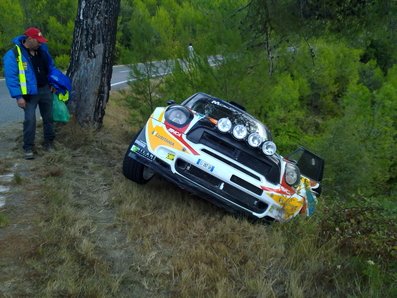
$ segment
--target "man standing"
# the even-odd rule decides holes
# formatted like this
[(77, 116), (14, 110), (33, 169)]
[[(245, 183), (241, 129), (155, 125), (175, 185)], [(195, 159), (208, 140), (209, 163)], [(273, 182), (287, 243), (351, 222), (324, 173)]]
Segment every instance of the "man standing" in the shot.
[(24, 110), (23, 137), (23, 146), (25, 159), (34, 159), (34, 147), (36, 127), (36, 109), (38, 105), (43, 122), (44, 144), (44, 150), (52, 150), (55, 136), (52, 117), (52, 97), (50, 88), (48, 84), (48, 74), (56, 67), (46, 45), (47, 41), (38, 28), (30, 27), (24, 33), (24, 34), (13, 39), (15, 46), (6, 53), (3, 58), (4, 72), (6, 83), (10, 93), (11, 97), (15, 98), (18, 106)]

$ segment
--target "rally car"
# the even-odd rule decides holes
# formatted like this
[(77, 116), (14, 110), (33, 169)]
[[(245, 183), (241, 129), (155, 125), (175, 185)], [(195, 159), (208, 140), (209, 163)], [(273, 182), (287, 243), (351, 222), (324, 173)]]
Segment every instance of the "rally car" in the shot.
[(267, 127), (248, 113), (240, 105), (220, 99), (204, 93), (196, 93), (180, 104), (170, 100), (167, 107), (157, 107), (144, 126), (133, 139), (124, 157), (123, 164), (123, 173), (125, 177), (139, 184), (147, 183), (156, 173), (166, 178), (181, 187), (229, 210), (236, 211), (257, 219), (284, 221), (288, 220), (299, 214), (312, 215), (321, 191), (320, 183), (323, 175), (324, 160), (302, 147), (286, 157), (279, 155), (271, 134)]

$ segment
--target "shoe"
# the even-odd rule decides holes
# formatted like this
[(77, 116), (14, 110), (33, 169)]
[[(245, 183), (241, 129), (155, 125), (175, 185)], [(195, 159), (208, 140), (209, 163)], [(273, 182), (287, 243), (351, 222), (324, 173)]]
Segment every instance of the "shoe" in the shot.
[(34, 159), (34, 154), (32, 150), (30, 149), (24, 151), (24, 156), (26, 160), (30, 160)]
[(32, 149), (33, 154), (36, 155), (38, 154), (37, 148), (36, 148), (35, 144), (33, 144)]
[(53, 143), (44, 143), (43, 147), (45, 151), (46, 151), (50, 152), (55, 151), (55, 147), (54, 147)]

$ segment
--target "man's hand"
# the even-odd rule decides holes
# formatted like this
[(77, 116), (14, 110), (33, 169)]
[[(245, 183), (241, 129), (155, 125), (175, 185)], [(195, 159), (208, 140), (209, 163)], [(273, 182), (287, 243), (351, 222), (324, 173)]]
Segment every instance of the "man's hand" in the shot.
[(24, 109), (26, 106), (26, 102), (24, 98), (22, 97), (21, 97), (17, 99), (17, 104), (20, 108)]

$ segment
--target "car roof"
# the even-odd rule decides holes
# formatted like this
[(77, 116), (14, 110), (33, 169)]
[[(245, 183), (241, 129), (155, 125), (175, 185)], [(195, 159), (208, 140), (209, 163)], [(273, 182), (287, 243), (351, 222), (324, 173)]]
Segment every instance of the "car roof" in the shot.
[(227, 101), (216, 97), (205, 93), (203, 92), (199, 92), (194, 94), (182, 102), (181, 104), (184, 105), (193, 100), (196, 101), (201, 99), (214, 100), (219, 102), (223, 104), (229, 108), (233, 110), (237, 110), (242, 113), (251, 116), (249, 117), (254, 117), (247, 112), (246, 113), (245, 107), (241, 106), (241, 105), (234, 102)]
[(243, 114), (246, 118), (250, 119), (255, 122), (262, 126), (266, 133), (269, 140), (272, 140), (272, 135), (268, 127), (249, 113), (244, 110), (246, 109), (242, 106), (233, 102), (230, 102), (202, 92), (199, 92), (194, 94), (182, 102), (181, 105), (188, 106), (192, 107), (197, 101), (201, 100), (205, 100), (209, 102), (210, 103), (224, 106), (230, 110), (233, 111)]

